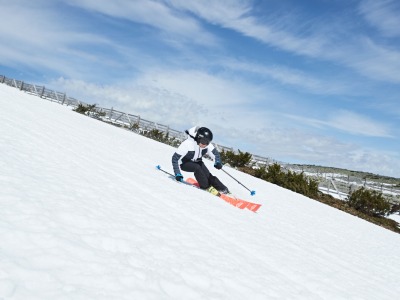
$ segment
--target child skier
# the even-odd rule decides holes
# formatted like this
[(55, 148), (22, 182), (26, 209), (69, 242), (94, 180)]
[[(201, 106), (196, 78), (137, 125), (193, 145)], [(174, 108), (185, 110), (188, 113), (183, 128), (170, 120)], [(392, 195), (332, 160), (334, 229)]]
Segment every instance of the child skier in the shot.
[[(206, 190), (214, 195), (218, 195), (218, 193), (222, 193), (226, 194), (230, 192), (228, 189), (216, 176), (212, 175), (202, 160), (202, 156), (208, 154), (214, 161), (214, 167), (219, 170), (223, 167), (222, 166), (219, 152), (211, 143), (213, 136), (212, 132), (207, 127), (199, 127), (197, 126), (185, 131), (189, 136), (178, 148), (172, 157), (172, 163), (176, 181), (183, 181), (183, 177), (181, 173), (181, 169), (187, 172), (194, 172), (194, 175), (200, 186), (200, 188)], [(179, 161), (181, 161), (180, 168), (179, 165)]]

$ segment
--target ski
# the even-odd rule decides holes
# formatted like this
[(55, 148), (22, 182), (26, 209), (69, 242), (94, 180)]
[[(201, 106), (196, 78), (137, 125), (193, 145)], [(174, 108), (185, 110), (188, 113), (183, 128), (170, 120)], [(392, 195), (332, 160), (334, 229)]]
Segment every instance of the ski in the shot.
[[(251, 211), (256, 212), (261, 206), (261, 204), (251, 202), (237, 198), (233, 195), (219, 194), (218, 197), (222, 199), (226, 202), (232, 205), (241, 209), (248, 209)], [(193, 178), (187, 178), (186, 181), (188, 183), (199, 188), (199, 185), (197, 181)]]
[[(257, 210), (263, 205), (256, 203), (250, 202), (245, 200), (239, 199), (232, 195), (220, 194), (216, 196), (222, 199), (226, 202), (240, 209), (247, 209), (253, 212), (257, 212)], [(188, 178), (184, 181), (180, 182), (176, 181), (178, 183), (180, 183), (188, 185), (200, 189), (198, 182), (193, 178)], [(162, 169), (160, 165), (157, 165), (156, 168), (157, 169), (169, 175), (170, 175), (171, 179), (175, 180), (175, 176), (172, 174)]]

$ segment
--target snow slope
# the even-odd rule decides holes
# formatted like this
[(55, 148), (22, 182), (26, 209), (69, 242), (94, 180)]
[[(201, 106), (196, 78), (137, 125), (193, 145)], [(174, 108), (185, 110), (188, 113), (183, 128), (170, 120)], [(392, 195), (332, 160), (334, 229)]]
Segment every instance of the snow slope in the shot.
[(231, 169), (225, 169), (257, 193), (254, 197), (223, 172), (213, 169), (211, 161), (206, 163), (236, 195), (264, 204), (258, 213), (238, 209), (207, 193), (175, 182), (154, 167), (158, 164), (170, 171), (174, 148), (73, 112), (69, 108), (21, 92), (14, 88), (0, 84), (0, 299), (204, 299), (396, 299), (400, 292), (400, 236), (392, 232), (297, 194)]

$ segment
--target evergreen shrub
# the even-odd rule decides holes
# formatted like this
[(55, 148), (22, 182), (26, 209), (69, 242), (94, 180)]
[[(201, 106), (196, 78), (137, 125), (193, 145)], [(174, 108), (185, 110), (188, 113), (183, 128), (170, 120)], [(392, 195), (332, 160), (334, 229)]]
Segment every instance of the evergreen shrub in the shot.
[(383, 194), (374, 190), (369, 190), (363, 187), (351, 193), (347, 203), (351, 207), (359, 211), (371, 216), (375, 216), (382, 217), (386, 216), (390, 213), (391, 207), (390, 203), (383, 197)]
[(242, 152), (238, 149), (239, 154), (236, 154), (232, 151), (228, 151), (222, 150), (220, 153), (222, 163), (224, 164), (228, 164), (232, 167), (238, 167), (238, 168), (247, 166), (251, 165), (252, 156), (250, 153), (246, 152)]
[(267, 167), (269, 168), (263, 167), (255, 170), (255, 177), (259, 178), (288, 189), (293, 191), (304, 195), (311, 198), (317, 198), (319, 193), (318, 188), (318, 182), (312, 179), (306, 177), (303, 172), (299, 173), (291, 172), (293, 171), (284, 172), (279, 164), (275, 163)]

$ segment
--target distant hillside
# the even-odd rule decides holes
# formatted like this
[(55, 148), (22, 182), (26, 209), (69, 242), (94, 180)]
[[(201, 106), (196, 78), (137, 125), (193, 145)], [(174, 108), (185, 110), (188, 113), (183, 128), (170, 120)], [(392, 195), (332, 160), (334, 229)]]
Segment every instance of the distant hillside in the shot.
[(305, 171), (309, 171), (313, 170), (314, 172), (325, 173), (332, 173), (341, 174), (347, 176), (352, 176), (361, 178), (382, 183), (394, 184), (400, 187), (400, 178), (396, 178), (382, 175), (375, 174), (367, 172), (350, 170), (339, 168), (314, 165), (293, 164), (293, 165)]

